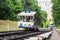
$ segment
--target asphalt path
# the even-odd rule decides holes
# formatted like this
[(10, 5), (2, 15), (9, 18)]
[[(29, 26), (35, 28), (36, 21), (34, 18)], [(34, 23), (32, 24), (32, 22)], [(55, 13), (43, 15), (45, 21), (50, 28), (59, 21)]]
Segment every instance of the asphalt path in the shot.
[(58, 32), (55, 30), (53, 30), (53, 32), (49, 40), (60, 40), (60, 36), (59, 32)]

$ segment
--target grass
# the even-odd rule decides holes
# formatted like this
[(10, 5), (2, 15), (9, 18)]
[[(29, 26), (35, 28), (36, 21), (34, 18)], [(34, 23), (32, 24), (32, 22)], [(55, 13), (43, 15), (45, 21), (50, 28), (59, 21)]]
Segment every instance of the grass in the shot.
[(54, 28), (59, 29), (60, 29), (60, 25), (54, 25)]
[(18, 23), (16, 21), (4, 20), (0, 20), (0, 31), (8, 31), (8, 24), (9, 26), (9, 30), (18, 30)]

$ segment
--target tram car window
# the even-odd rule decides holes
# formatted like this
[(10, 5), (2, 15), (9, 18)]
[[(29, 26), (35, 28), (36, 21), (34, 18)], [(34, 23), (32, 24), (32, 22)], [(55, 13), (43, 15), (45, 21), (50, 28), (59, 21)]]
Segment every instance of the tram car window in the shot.
[(30, 16), (27, 16), (26, 18), (26, 22), (30, 22)]

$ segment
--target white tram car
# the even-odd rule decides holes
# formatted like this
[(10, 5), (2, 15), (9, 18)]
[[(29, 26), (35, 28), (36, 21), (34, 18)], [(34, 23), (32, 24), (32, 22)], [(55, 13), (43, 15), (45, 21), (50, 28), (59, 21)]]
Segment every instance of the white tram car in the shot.
[(36, 12), (32, 11), (30, 12), (22, 12), (18, 14), (19, 19), (18, 23), (18, 27), (21, 28), (26, 28), (33, 29), (31, 28), (36, 29), (38, 29), (34, 27), (35, 22), (35, 18)]

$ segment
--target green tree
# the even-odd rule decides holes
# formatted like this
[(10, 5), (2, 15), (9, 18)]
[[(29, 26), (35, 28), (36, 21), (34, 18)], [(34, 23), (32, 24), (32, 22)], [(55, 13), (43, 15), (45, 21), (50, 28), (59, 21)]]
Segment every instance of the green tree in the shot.
[(43, 25), (43, 20), (45, 22), (47, 18), (47, 16), (46, 12), (41, 10), (41, 9), (38, 5), (38, 4), (37, 0), (23, 0), (23, 4), (25, 8), (26, 8), (26, 7), (31, 9), (32, 11), (36, 11), (36, 12), (39, 16), (40, 21), (39, 19), (40, 25)]
[(22, 3), (22, 0), (12, 0), (14, 5), (13, 7), (15, 12), (18, 13), (23, 11), (24, 9), (24, 7)]
[(56, 26), (59, 25), (60, 25), (60, 0), (52, 0), (53, 5), (52, 9), (53, 15), (52, 13), (54, 20), (54, 22)]
[(8, 19), (8, 16), (10, 20), (16, 20), (17, 14), (18, 13), (24, 10), (23, 9), (23, 8), (21, 0), (16, 0), (18, 1), (14, 0), (0, 0), (0, 17), (1, 15), (0, 19)]
[(46, 12), (41, 10), (41, 9), (38, 5), (38, 4), (37, 0), (0, 0), (0, 17), (1, 15), (0, 19), (8, 19), (9, 17), (9, 20), (16, 20), (17, 18), (17, 14), (25, 10), (25, 8), (29, 8), (33, 11), (37, 11), (36, 12), (39, 16), (40, 22), (40, 26), (44, 20), (45, 23), (47, 17), (45, 16), (47, 16)]

